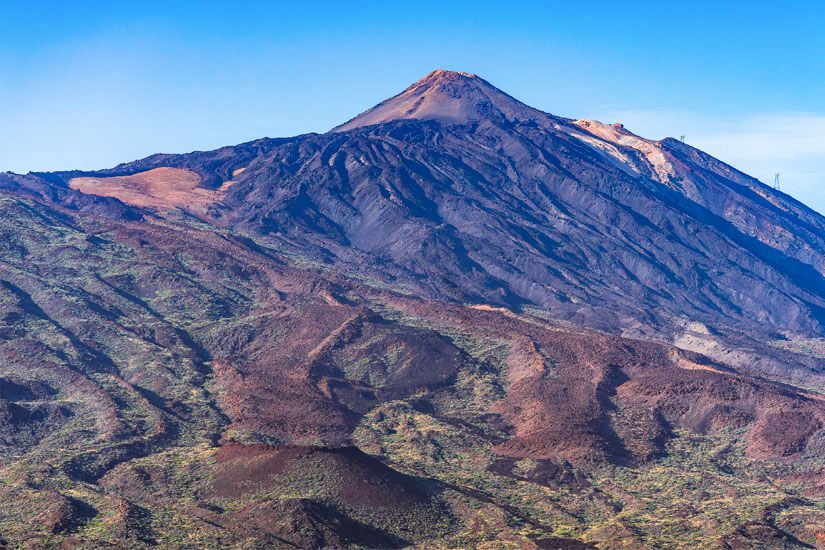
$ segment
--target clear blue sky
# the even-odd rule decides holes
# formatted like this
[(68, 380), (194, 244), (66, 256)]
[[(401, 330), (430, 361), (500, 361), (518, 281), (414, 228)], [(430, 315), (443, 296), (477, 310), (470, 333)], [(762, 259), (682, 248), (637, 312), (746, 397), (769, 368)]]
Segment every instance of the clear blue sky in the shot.
[(475, 72), (522, 101), (558, 115), (624, 122), (628, 128), (651, 139), (685, 133), (688, 141), (766, 181), (780, 169), (784, 189), (825, 213), (825, 7), (816, 2), (575, 2), (446, 2), (175, 2), (0, 1), (0, 170), (98, 169), (154, 153), (208, 149), (253, 139), (324, 131), (395, 93), (436, 67)]

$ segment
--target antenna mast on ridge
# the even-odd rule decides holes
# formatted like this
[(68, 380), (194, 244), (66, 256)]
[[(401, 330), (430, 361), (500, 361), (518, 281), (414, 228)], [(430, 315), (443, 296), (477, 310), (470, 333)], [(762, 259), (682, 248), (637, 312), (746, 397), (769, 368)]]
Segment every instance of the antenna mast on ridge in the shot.
[(780, 188), (780, 174), (778, 171), (774, 176), (774, 186), (773, 184), (774, 189), (779, 190)]
[(681, 142), (684, 143), (685, 139), (685, 134), (681, 134), (680, 137)]

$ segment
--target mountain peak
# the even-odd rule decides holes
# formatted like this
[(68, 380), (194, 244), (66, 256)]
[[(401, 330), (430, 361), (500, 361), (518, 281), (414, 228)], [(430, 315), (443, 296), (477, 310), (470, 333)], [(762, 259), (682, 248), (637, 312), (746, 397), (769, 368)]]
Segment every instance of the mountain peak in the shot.
[(430, 73), (397, 95), (380, 103), (344, 124), (334, 128), (331, 132), (341, 132), (360, 127), (405, 119), (436, 120), (461, 124), (489, 119), (523, 120), (546, 116), (545, 114), (518, 101), (475, 74), (463, 72), (443, 70), (438, 69)]
[(473, 80), (484, 81), (474, 73), (436, 69), (417, 82), (410, 86), (410, 88), (416, 87), (423, 84), (439, 82), (445, 82), (467, 80)]

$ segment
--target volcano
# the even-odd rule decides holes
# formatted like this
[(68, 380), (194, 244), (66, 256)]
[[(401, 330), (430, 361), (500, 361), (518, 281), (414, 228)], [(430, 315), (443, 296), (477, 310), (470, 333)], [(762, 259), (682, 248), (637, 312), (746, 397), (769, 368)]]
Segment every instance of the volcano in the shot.
[(0, 424), (3, 510), (0, 532), (11, 544), (135, 547), (186, 543), (208, 547), (447, 547), (516, 544), (526, 548), (587, 548), (596, 545), (652, 546), (801, 547), (822, 536), (825, 475), (817, 458), (825, 447), (825, 219), (793, 198), (676, 139), (644, 139), (621, 125), (556, 116), (525, 105), (475, 74), (436, 70), (395, 96), (325, 133), (259, 140), (206, 152), (160, 154), (95, 172), (0, 174)]
[[(781, 362), (759, 342), (787, 337), (813, 337), (821, 332), (825, 299), (823, 218), (792, 198), (679, 141), (643, 139), (617, 124), (559, 118), (524, 105), (475, 75), (436, 70), (414, 85), (326, 134), (262, 140), (205, 153), (158, 155), (96, 174), (115, 178), (171, 168), (200, 177), (199, 187), (168, 206), (191, 205), (188, 210), (224, 227), (254, 235), (342, 270), (400, 285), (424, 297), (519, 309), (534, 306), (548, 309), (565, 320), (617, 334), (676, 341), (719, 358), (737, 361), (717, 339), (705, 336), (718, 333), (737, 340), (737, 347), (752, 350), (738, 363), (803, 376), (813, 367), (808, 361)], [(96, 193), (77, 173), (51, 175), (87, 193)]]

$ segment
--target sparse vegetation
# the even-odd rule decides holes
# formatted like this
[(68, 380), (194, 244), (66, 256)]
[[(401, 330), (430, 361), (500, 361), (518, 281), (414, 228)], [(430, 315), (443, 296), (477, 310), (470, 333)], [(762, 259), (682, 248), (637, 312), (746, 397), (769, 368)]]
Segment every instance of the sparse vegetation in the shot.
[[(819, 402), (807, 393), (730, 371), (663, 346), (622, 339), (557, 320), (549, 310), (527, 307), (520, 314), (492, 306), (427, 301), (412, 295), (408, 286), (350, 274), (335, 263), (308, 258), (259, 236), (254, 239), (172, 211), (143, 221), (98, 220), (27, 198), (0, 197), (0, 391), (0, 413), (0, 532), (11, 547), (96, 548), (108, 541), (120, 548), (271, 547), (309, 546), (459, 548), (526, 548), (577, 543), (619, 547), (709, 548), (726, 541), (770, 546), (772, 536), (786, 536), (810, 545), (823, 544), (825, 447)], [(765, 430), (767, 413), (778, 412), (814, 419), (788, 443), (784, 432)], [(774, 346), (819, 359), (819, 340), (783, 340)], [(668, 393), (662, 386), (677, 374), (682, 385)]]

